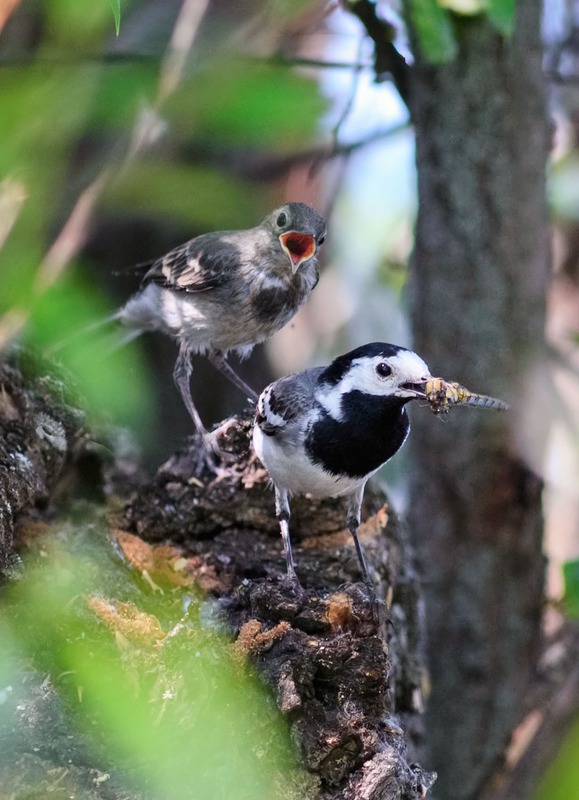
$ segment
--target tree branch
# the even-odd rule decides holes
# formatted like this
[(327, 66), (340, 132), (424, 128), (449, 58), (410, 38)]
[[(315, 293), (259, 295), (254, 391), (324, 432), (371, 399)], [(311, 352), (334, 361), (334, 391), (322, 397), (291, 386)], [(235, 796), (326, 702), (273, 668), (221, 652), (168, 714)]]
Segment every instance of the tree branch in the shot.
[(408, 105), (409, 95), (408, 66), (404, 58), (395, 47), (392, 40), (395, 33), (393, 26), (378, 17), (376, 5), (368, 0), (352, 0), (345, 4), (346, 9), (359, 19), (375, 46), (374, 61), (374, 67), (377, 81), (383, 81), (386, 75), (390, 75), (402, 100)]

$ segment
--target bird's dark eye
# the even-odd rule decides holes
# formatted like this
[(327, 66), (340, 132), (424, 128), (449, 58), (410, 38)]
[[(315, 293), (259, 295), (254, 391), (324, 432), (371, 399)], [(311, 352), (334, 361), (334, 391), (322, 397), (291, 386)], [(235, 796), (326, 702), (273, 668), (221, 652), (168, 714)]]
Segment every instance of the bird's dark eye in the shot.
[(380, 377), (385, 378), (392, 374), (392, 368), (385, 362), (381, 362), (376, 365), (375, 371)]
[(324, 233), (318, 240), (318, 245), (322, 245), (324, 243), (326, 236)]
[(281, 228), (285, 226), (287, 222), (287, 215), (283, 212), (281, 212), (278, 216), (276, 222), (277, 226)]

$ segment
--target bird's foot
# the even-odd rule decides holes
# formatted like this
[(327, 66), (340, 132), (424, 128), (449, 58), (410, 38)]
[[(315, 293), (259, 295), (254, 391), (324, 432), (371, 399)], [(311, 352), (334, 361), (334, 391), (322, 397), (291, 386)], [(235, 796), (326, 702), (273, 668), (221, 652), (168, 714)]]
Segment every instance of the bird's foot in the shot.
[(236, 417), (232, 417), (221, 424), (210, 432), (197, 425), (198, 432), (194, 440), (197, 445), (193, 466), (193, 472), (197, 479), (201, 480), (207, 488), (223, 482), (236, 483), (243, 479), (250, 464), (252, 452), (250, 446), (246, 421), (239, 421)]
[(192, 463), (192, 467), (193, 481), (200, 484), (206, 482), (208, 476), (219, 474), (222, 468), (219, 463), (219, 458), (212, 447), (207, 445), (204, 437), (200, 440), (196, 440), (197, 447), (190, 450)]
[(295, 571), (288, 571), (286, 575), (282, 579), (282, 583), (287, 586), (289, 590), (297, 596), (303, 595), (305, 591)]
[(212, 430), (210, 433), (206, 433), (204, 438), (215, 451), (225, 460), (235, 460), (235, 457), (230, 453), (221, 449), (218, 444), (219, 440), (225, 438), (230, 431), (235, 429), (239, 424), (237, 417), (231, 417)]
[(236, 424), (236, 420), (228, 420), (228, 421), (209, 433), (205, 433), (203, 440), (205, 455), (205, 466), (214, 476), (207, 486), (212, 487), (224, 481), (233, 482), (239, 481), (244, 472), (244, 468), (239, 463), (239, 457), (221, 448), (218, 443), (221, 438)]
[(221, 448), (219, 444), (219, 439), (221, 438), (222, 434), (219, 428), (206, 434), (203, 436), (203, 441), (205, 449), (210, 455), (213, 461), (213, 466), (216, 467), (220, 461), (223, 464), (233, 464), (237, 460), (235, 455)]
[(387, 607), (385, 601), (377, 595), (373, 584), (365, 582), (365, 586), (367, 591), (371, 614), (372, 618), (378, 629), (383, 628), (387, 620)]
[(234, 463), (235, 460), (232, 454), (226, 452), (217, 447), (214, 441), (204, 442), (205, 446), (204, 467), (212, 474), (207, 486), (212, 487), (224, 481), (236, 480), (239, 475)]

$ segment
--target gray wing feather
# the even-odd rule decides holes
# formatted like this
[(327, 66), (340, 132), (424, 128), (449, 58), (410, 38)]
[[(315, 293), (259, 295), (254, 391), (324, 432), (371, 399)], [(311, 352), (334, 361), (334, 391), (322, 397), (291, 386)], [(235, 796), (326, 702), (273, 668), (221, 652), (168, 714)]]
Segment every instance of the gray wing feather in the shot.
[(284, 431), (290, 424), (298, 422), (306, 416), (314, 403), (314, 394), (318, 377), (324, 370), (320, 367), (287, 376), (269, 385), (262, 393), (258, 401), (256, 416), (256, 423), (266, 435), (273, 436)]
[(223, 286), (239, 267), (239, 250), (231, 241), (228, 233), (228, 241), (223, 241), (223, 233), (208, 233), (200, 236), (174, 249), (163, 257), (155, 261), (143, 279), (143, 286), (152, 282), (167, 288), (188, 293), (203, 292)]

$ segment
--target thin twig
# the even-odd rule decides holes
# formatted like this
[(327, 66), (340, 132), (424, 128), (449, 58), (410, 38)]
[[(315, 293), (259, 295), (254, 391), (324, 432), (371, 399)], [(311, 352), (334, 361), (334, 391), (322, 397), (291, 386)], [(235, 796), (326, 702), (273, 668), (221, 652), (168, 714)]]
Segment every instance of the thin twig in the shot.
[(175, 91), (182, 79), (188, 55), (192, 48), (198, 33), (199, 28), (208, 6), (208, 0), (184, 0), (183, 4), (173, 31), (165, 57), (161, 66), (161, 73), (159, 82), (158, 103), (162, 103), (167, 97)]
[(374, 66), (377, 80), (383, 80), (386, 74), (390, 74), (402, 100), (408, 105), (409, 97), (408, 66), (404, 58), (396, 48), (393, 42), (395, 31), (392, 25), (379, 17), (375, 3), (368, 0), (350, 0), (343, 4), (347, 10), (359, 19), (375, 46), (375, 55)]
[(282, 55), (276, 55), (267, 60), (273, 64), (278, 64), (282, 66), (299, 66), (323, 69), (334, 69), (359, 70), (372, 69), (373, 66), (371, 62), (359, 62), (353, 63), (349, 62), (331, 61), (302, 57), (290, 57)]
[[(361, 68), (356, 68), (353, 75), (350, 91), (347, 101), (334, 127), (331, 132), (335, 148), (339, 147), (339, 134), (342, 126), (350, 114), (355, 100), (359, 83), (361, 72)], [(364, 37), (361, 37), (358, 47), (357, 59), (360, 59), (364, 45)]]
[(338, 157), (347, 156), (360, 149), (409, 129), (409, 123), (402, 123), (386, 129), (381, 129), (361, 139), (348, 143), (325, 145), (281, 156), (259, 156), (252, 159), (251, 155), (247, 153), (242, 154), (225, 152), (220, 150), (209, 155), (204, 154), (206, 158), (212, 158), (221, 165), (230, 167), (238, 175), (259, 180), (271, 179), (285, 174), (295, 167), (313, 162), (325, 162)]
[[(350, 92), (345, 105), (336, 123), (331, 131), (332, 143), (329, 158), (338, 151), (340, 147), (339, 140), (340, 129), (350, 114), (356, 97), (361, 71), (360, 69), (356, 69), (353, 74)], [(310, 179), (315, 177), (323, 162), (328, 159), (328, 155), (322, 154), (312, 162), (309, 172)], [(363, 49), (365, 37), (361, 37), (358, 46), (357, 60), (360, 60)]]

